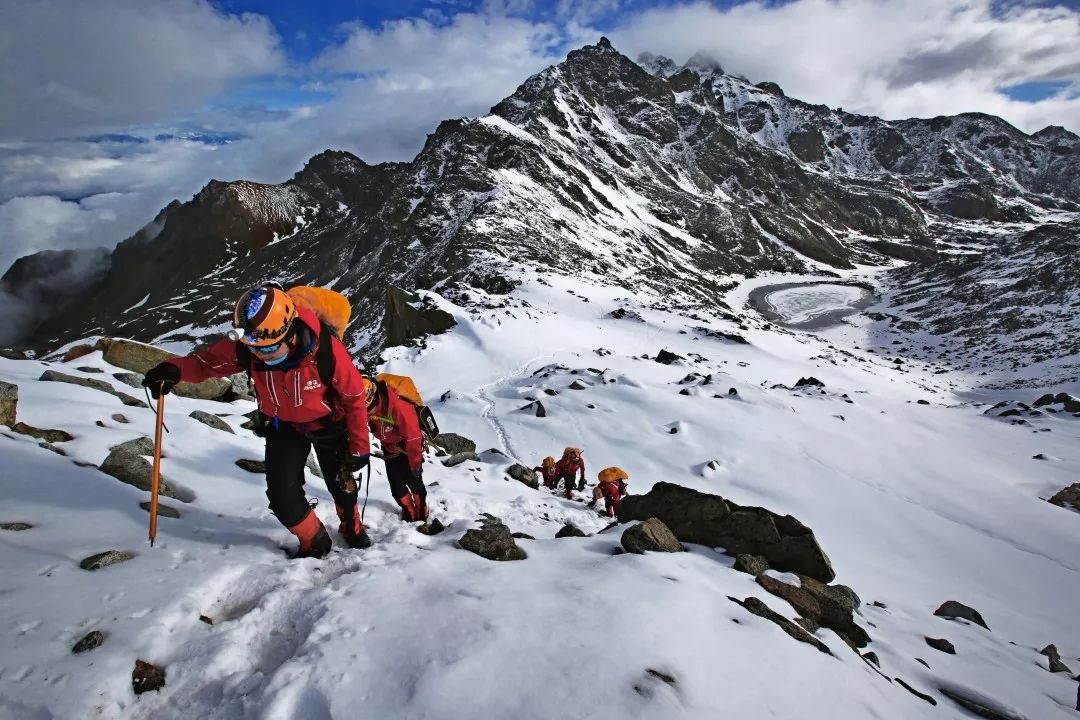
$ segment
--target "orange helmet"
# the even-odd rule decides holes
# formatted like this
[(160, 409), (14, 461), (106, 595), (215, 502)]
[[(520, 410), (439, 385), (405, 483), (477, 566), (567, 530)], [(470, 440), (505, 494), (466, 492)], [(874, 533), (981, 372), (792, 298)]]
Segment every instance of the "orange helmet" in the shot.
[(601, 483), (612, 483), (617, 482), (620, 480), (628, 480), (628, 475), (625, 471), (618, 467), (609, 467), (599, 471), (598, 478)]
[(554, 466), (556, 462), (554, 458), (550, 456), (544, 458), (542, 462), (542, 467), (547, 468)]
[(296, 306), (292, 299), (281, 287), (274, 284), (268, 284), (251, 289), (244, 293), (236, 303), (233, 320), (238, 340), (247, 345), (258, 347), (276, 345), (286, 338), (297, 315)]
[(563, 457), (564, 459), (575, 460), (580, 458), (582, 453), (580, 449), (573, 447), (568, 447), (564, 449)]
[(368, 409), (371, 409), (375, 404), (377, 396), (377, 385), (374, 381), (363, 375), (362, 380), (364, 388), (366, 401)]

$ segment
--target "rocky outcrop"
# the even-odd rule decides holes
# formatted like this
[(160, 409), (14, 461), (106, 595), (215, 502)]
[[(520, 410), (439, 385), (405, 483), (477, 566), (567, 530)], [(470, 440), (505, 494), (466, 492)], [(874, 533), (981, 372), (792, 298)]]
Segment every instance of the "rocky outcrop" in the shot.
[(475, 442), (463, 436), (453, 433), (441, 433), (431, 442), (438, 447), (441, 448), (451, 455), (468, 452), (475, 452), (477, 447)]
[(1038, 652), (1047, 657), (1049, 664), (1049, 671), (1052, 673), (1063, 673), (1072, 674), (1071, 670), (1062, 660), (1059, 652), (1055, 644), (1050, 644)]
[(622, 546), (628, 553), (643, 554), (648, 551), (670, 553), (686, 551), (671, 530), (661, 521), (653, 516), (643, 522), (633, 526), (624, 531), (620, 541)]
[(197, 421), (214, 429), (226, 432), (234, 435), (235, 433), (231, 426), (219, 417), (201, 410), (195, 410), (188, 415)]
[(780, 516), (764, 508), (739, 506), (717, 495), (707, 494), (670, 483), (656, 483), (647, 495), (629, 495), (621, 501), (617, 510), (619, 522), (659, 518), (681, 542), (724, 548), (731, 555), (750, 554), (763, 556), (770, 565), (778, 570), (796, 572), (826, 583), (832, 581), (835, 575), (828, 557), (818, 544), (813, 531), (791, 516)]
[(456, 325), (456, 321), (452, 315), (417, 295), (392, 285), (387, 291), (385, 312), (383, 320), (383, 329), (386, 334), (386, 346), (406, 345), (419, 338), (444, 332)]
[(539, 478), (536, 472), (532, 469), (516, 462), (508, 468), (507, 473), (514, 479), (533, 489), (539, 489)]
[(961, 619), (969, 621), (989, 630), (988, 626), (979, 612), (973, 608), (957, 601), (949, 600), (942, 604), (934, 613), (935, 616), (942, 617), (948, 619)]
[(458, 543), (460, 547), (484, 558), (496, 561), (509, 561), (526, 559), (526, 553), (517, 546), (515, 540), (510, 531), (498, 518), (485, 514), (481, 521), (481, 527), (467, 530)]
[[(178, 357), (175, 353), (147, 344), (125, 339), (104, 339), (98, 342), (98, 348), (103, 350), (105, 361), (116, 367), (143, 375), (151, 368), (166, 360)], [(214, 378), (198, 384), (178, 383), (172, 391), (179, 396), (204, 400), (218, 400), (232, 389), (232, 379)]]
[(784, 632), (797, 641), (811, 645), (824, 654), (833, 655), (826, 645), (804, 629), (771, 609), (761, 600), (755, 597), (749, 597), (741, 601), (728, 595), (729, 600), (741, 606), (753, 614), (768, 620), (778, 625)]
[(18, 387), (16, 384), (0, 381), (0, 425), (11, 427), (16, 423), (17, 408), (18, 400)]
[(796, 575), (788, 577), (768, 571), (756, 577), (759, 585), (769, 592), (789, 602), (801, 616), (817, 625), (833, 629), (853, 648), (865, 647), (870, 641), (869, 634), (854, 622), (853, 615), (856, 606), (850, 593), (838, 587), (829, 586), (805, 575)]
[(74, 436), (64, 430), (54, 429), (42, 429), (34, 427), (22, 422), (18, 422), (12, 426), (12, 430), (17, 433), (25, 435), (50, 443), (67, 442), (73, 440)]
[(1049, 499), (1049, 502), (1055, 505), (1080, 511), (1080, 483), (1075, 483), (1062, 489)]
[(770, 569), (767, 561), (759, 555), (739, 554), (735, 560), (734, 569), (738, 571), (748, 573), (755, 577), (760, 575)]
[(39, 381), (48, 382), (61, 382), (91, 388), (108, 394), (120, 399), (123, 404), (127, 406), (145, 408), (149, 407), (144, 401), (116, 390), (107, 382), (92, 378), (82, 378), (51, 370), (47, 370), (40, 376)]

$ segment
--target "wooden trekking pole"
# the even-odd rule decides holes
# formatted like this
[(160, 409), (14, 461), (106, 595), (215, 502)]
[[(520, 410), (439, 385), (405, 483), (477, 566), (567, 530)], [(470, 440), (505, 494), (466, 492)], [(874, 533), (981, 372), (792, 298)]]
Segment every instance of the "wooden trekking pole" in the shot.
[(155, 542), (157, 527), (158, 502), (160, 479), (160, 469), (163, 421), (164, 417), (164, 381), (159, 387), (159, 394), (156, 415), (155, 439), (151, 491), (149, 538), (150, 544), (152, 548)]

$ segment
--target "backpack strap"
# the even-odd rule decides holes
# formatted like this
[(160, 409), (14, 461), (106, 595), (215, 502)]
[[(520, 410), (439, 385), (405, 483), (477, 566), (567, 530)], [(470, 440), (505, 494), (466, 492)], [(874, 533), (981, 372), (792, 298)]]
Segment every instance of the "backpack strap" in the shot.
[(247, 374), (250, 379), (252, 375), (251, 369), (252, 357), (250, 349), (244, 343), (237, 341), (235, 344), (236, 362)]
[(336, 367), (336, 362), (333, 351), (333, 342), (336, 336), (333, 329), (325, 322), (320, 319), (319, 338), (318, 347), (316, 351), (316, 363), (319, 377), (324, 386), (332, 389), (332, 380)]

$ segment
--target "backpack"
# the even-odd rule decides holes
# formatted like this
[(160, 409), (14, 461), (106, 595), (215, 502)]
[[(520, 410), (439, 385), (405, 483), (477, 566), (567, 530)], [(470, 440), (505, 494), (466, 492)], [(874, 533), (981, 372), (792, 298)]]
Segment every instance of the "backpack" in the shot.
[(379, 373), (375, 378), (378, 391), (385, 396), (387, 387), (392, 387), (398, 395), (416, 409), (420, 429), (426, 440), (433, 441), (440, 433), (437, 423), (429, 406), (425, 404), (413, 380), (407, 376)]

